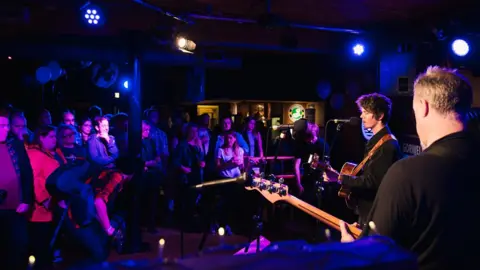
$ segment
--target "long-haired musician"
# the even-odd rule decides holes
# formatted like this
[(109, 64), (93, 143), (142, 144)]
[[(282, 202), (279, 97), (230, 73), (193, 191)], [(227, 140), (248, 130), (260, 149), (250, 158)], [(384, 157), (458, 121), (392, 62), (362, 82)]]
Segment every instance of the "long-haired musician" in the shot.
[(402, 157), (398, 142), (393, 136), (387, 125), (391, 115), (391, 100), (386, 96), (376, 93), (363, 95), (357, 99), (356, 103), (361, 113), (361, 117), (364, 128), (371, 129), (374, 135), (366, 144), (363, 169), (363, 173), (356, 176), (342, 174), (329, 170), (324, 173), (324, 180), (331, 182), (337, 182), (351, 191), (351, 196), (356, 200), (356, 211), (359, 216), (359, 224), (365, 223), (374, 199), (383, 177), (391, 165)]

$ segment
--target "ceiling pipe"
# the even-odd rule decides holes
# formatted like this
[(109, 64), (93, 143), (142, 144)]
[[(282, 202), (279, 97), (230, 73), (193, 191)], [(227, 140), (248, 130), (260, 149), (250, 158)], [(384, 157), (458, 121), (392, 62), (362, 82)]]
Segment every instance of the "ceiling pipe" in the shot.
[(163, 14), (164, 15), (172, 18), (179, 21), (189, 24), (193, 23), (193, 22), (185, 18), (178, 16), (167, 11), (155, 5), (153, 5), (141, 0), (133, 0), (133, 2), (137, 3), (147, 8)]
[[(355, 29), (343, 28), (331, 27), (315, 25), (311, 25), (295, 23), (288, 23), (287, 26), (294, 28), (314, 30), (321, 31), (343, 33), (353, 34), (357, 35), (362, 33), (363, 31)], [(258, 24), (257, 20), (237, 18), (224, 17), (218, 16), (214, 16), (195, 14), (191, 14), (187, 16), (190, 18), (202, 20), (211, 20), (216, 21), (233, 22), (241, 24)], [(159, 7), (155, 5), (150, 4), (142, 0), (133, 0), (134, 2), (139, 4), (149, 9), (156, 11), (174, 19), (188, 24), (193, 24), (193, 22), (184, 17), (181, 17), (164, 10)], [(267, 9), (267, 13), (270, 13), (271, 9), (271, 0), (266, 0)]]
[[(363, 31), (355, 29), (341, 28), (323, 26), (313, 25), (300, 24), (296, 23), (288, 23), (287, 26), (294, 28), (314, 30), (330, 32), (345, 33), (358, 35), (363, 33)], [(227, 22), (232, 22), (242, 24), (258, 24), (258, 21), (251, 19), (234, 18), (226, 17), (214, 16), (195, 14), (191, 14), (187, 16), (193, 19), (204, 20), (222, 21)]]

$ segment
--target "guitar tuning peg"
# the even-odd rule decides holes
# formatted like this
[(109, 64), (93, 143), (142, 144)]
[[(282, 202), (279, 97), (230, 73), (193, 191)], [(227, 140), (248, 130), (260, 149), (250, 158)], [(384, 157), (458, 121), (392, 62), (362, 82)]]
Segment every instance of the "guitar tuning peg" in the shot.
[(279, 178), (278, 181), (278, 183), (283, 184), (285, 182), (284, 178)]

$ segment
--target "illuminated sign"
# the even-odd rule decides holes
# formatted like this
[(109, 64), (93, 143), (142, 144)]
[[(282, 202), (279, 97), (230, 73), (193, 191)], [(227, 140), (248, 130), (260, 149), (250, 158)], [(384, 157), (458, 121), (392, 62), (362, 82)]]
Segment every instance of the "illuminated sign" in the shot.
[(418, 136), (412, 135), (401, 135), (399, 139), (401, 148), (402, 148), (402, 152), (406, 155), (417, 155), (421, 153), (422, 149)]
[(305, 118), (305, 108), (301, 105), (297, 104), (293, 104), (289, 109), (289, 116), (290, 120), (294, 122), (300, 119)]
[(402, 146), (402, 150), (404, 154), (409, 155), (417, 155), (421, 152), (422, 152), (421, 146), (413, 144), (405, 143), (403, 143)]

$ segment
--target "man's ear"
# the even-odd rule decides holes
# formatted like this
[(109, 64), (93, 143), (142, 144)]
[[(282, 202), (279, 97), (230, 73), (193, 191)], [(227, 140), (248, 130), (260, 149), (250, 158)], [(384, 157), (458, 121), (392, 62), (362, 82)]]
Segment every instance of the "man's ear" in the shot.
[(384, 115), (385, 114), (381, 113), (376, 120), (378, 121), (382, 121), (384, 117)]
[(426, 100), (420, 100), (421, 108), (420, 106), (421, 110), (421, 116), (424, 117), (428, 116), (430, 110), (430, 106), (428, 101)]

